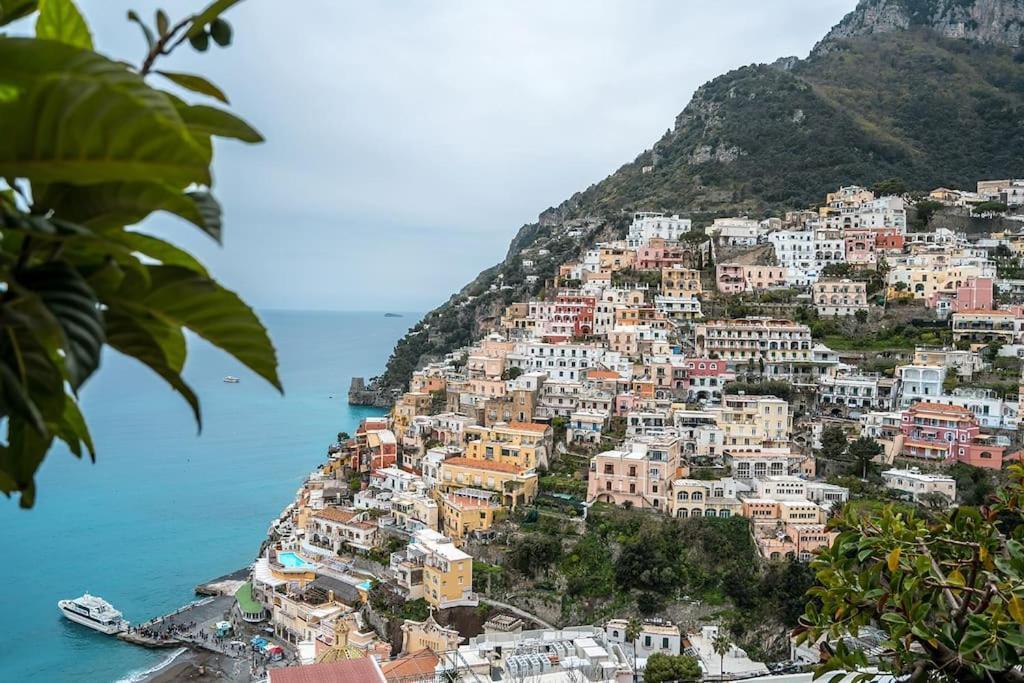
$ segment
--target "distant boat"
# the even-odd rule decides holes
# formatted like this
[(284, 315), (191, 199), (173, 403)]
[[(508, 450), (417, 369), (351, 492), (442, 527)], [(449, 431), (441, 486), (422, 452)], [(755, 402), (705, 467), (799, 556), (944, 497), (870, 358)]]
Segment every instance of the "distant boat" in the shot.
[(239, 383), (241, 379), (235, 376), (228, 375), (223, 378), (224, 383)]
[(384, 317), (395, 318), (399, 318), (404, 317), (400, 314), (394, 313), (386, 313), (385, 312)]
[(121, 612), (115, 609), (106, 601), (99, 597), (93, 596), (87, 593), (76, 599), (58, 601), (58, 608), (65, 617), (72, 621), (109, 635), (120, 633), (128, 630), (129, 622), (124, 619)]

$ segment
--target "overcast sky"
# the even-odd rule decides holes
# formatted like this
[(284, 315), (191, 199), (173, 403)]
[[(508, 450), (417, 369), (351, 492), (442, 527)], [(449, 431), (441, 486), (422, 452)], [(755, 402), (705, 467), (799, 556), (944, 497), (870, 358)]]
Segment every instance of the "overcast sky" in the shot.
[[(544, 0), (292, 1), (248, 0), (226, 14), (236, 30), (233, 46), (198, 54), (184, 48), (161, 64), (165, 69), (205, 73), (228, 93), (234, 108), (266, 135), (265, 145), (218, 144), (215, 159), (216, 192), (226, 209), (225, 243), (222, 249), (168, 218), (156, 220), (155, 229), (201, 254), (216, 275), (259, 308), (424, 311), (438, 304), (482, 270), (500, 260), (516, 230), (546, 208), (610, 174), (661, 136), (700, 84), (732, 68), (789, 55), (803, 56), (855, 4), (855, 0)], [(80, 0), (100, 52), (138, 63), (145, 46), (136, 28), (125, 20), (127, 8), (151, 18), (154, 7), (165, 6), (174, 20), (204, 0)]]

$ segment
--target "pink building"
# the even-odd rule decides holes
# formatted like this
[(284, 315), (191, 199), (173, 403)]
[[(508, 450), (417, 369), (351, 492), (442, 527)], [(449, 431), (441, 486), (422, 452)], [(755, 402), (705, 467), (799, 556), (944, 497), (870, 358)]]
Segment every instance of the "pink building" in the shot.
[(965, 285), (957, 288), (956, 297), (953, 303), (953, 312), (968, 310), (990, 310), (994, 308), (994, 282), (992, 278), (969, 277)]
[(733, 293), (750, 292), (787, 286), (787, 268), (778, 266), (746, 265), (725, 263), (717, 265), (716, 272), (716, 285), (719, 291), (726, 293)]
[(614, 415), (623, 417), (633, 410), (636, 403), (636, 398), (633, 394), (620, 393), (615, 396), (614, 401)]
[(786, 524), (783, 529), (783, 534), (760, 537), (756, 539), (759, 550), (764, 558), (769, 560), (796, 559), (804, 562), (809, 561), (818, 550), (824, 547), (829, 547), (838, 535), (838, 532), (830, 531), (822, 524)]
[(624, 446), (622, 450), (614, 450), (602, 452), (591, 459), (588, 486), (587, 501), (611, 502), (620, 505), (629, 502), (633, 507), (666, 510), (669, 502), (671, 482), (682, 473), (687, 473), (686, 468), (680, 468), (679, 442), (673, 438), (665, 441), (637, 442)]
[(684, 267), (691, 268), (695, 265), (695, 259), (694, 252), (689, 248), (680, 244), (668, 242), (662, 239), (652, 239), (647, 245), (637, 249), (636, 262), (636, 268), (642, 270), (657, 270), (679, 264)]
[(717, 265), (716, 270), (716, 286), (719, 291), (727, 294), (742, 293), (746, 288), (745, 279), (744, 266), (739, 264), (732, 264), (722, 263)]
[(876, 233), (868, 229), (847, 229), (844, 233), (846, 260), (850, 265), (869, 265), (873, 266), (876, 262)]
[(994, 438), (981, 432), (977, 419), (971, 411), (963, 407), (921, 402), (913, 405), (901, 414), (901, 432), (903, 436), (901, 456), (945, 463), (959, 461), (978, 467), (1001, 469), (1005, 447), (996, 444)]

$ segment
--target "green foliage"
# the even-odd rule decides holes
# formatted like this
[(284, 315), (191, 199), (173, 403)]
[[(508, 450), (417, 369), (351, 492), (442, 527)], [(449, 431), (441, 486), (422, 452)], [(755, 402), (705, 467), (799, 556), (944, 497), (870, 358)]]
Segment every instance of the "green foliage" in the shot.
[(907, 188), (903, 180), (898, 178), (890, 178), (876, 183), (869, 189), (877, 196), (884, 196), (901, 195), (907, 192)]
[(793, 394), (793, 387), (789, 382), (778, 380), (768, 380), (756, 382), (742, 382), (738, 381), (728, 382), (723, 386), (723, 394), (735, 394), (744, 393), (748, 395), (767, 395), (774, 396), (789, 401)]
[(39, 14), (36, 24), (36, 38), (57, 41), (76, 47), (88, 50), (93, 49), (92, 38), (84, 19), (72, 1), (68, 0), (39, 0)]
[(587, 597), (601, 597), (610, 595), (615, 589), (615, 574), (611, 556), (606, 545), (597, 534), (591, 533), (583, 537), (565, 556), (560, 565), (560, 571), (567, 579), (567, 592), (571, 595), (577, 595)]
[(878, 442), (871, 438), (862, 436), (856, 439), (848, 445), (846, 453), (847, 458), (852, 462), (856, 473), (863, 478), (867, 478), (869, 471), (872, 466), (874, 458), (882, 453), (883, 449)]
[(558, 562), (562, 554), (562, 546), (558, 538), (542, 534), (529, 534), (520, 537), (515, 540), (509, 550), (507, 557), (508, 566), (523, 575), (534, 577), (541, 573), (546, 574), (550, 568)]
[[(157, 57), (171, 53), (173, 42), (198, 21), (193, 14), (172, 27), (164, 13), (157, 12), (157, 32), (142, 67), (137, 70), (93, 52), (89, 29), (72, 0), (41, 0), (34, 38), (0, 37), (0, 63), (5, 65), (0, 81), (0, 173), (7, 187), (0, 195), (0, 264), (5, 292), (0, 307), (6, 333), (0, 343), (0, 417), (6, 418), (7, 443), (0, 448), (0, 490), (8, 494), (20, 490), (22, 507), (33, 505), (35, 472), (55, 440), (64, 441), (75, 455), (95, 454), (86, 424), (77, 406), (77, 391), (99, 367), (103, 346), (109, 346), (149, 366), (189, 403), (200, 423), (199, 400), (181, 376), (187, 353), (184, 330), (188, 329), (227, 352), (279, 389), (276, 355), (262, 324), (238, 296), (220, 286), (194, 257), (174, 245), (129, 228), (159, 209), (179, 215), (213, 238), (221, 238), (220, 207), (209, 193), (212, 137), (231, 137), (253, 143), (263, 138), (245, 122), (224, 110), (188, 104), (144, 81)], [(36, 4), (5, 0), (0, 6), (0, 22), (32, 13)], [(211, 23), (230, 3), (218, 3), (203, 12)], [(220, 91), (200, 77), (192, 78), (212, 95)]]
[(981, 213), (1006, 213), (1008, 208), (1005, 203), (996, 201), (986, 201), (973, 204), (971, 207), (972, 213), (980, 214)]
[(698, 661), (694, 657), (686, 655), (667, 655), (660, 653), (653, 653), (647, 660), (643, 675), (644, 683), (672, 683), (701, 680), (702, 672)]
[(959, 500), (965, 505), (976, 506), (987, 504), (996, 490), (997, 483), (993, 474), (990, 470), (971, 466), (964, 463), (956, 463), (947, 469), (946, 473), (956, 481), (956, 489)]
[(822, 446), (820, 452), (822, 457), (828, 460), (838, 460), (842, 459), (849, 443), (849, 440), (845, 431), (841, 426), (835, 425), (827, 425), (822, 431), (821, 440)]
[(929, 200), (921, 200), (914, 205), (917, 219), (920, 225), (927, 226), (930, 222), (935, 213), (943, 209), (944, 205), (940, 202)]
[[(803, 616), (801, 639), (813, 642), (823, 635), (833, 642), (868, 625), (880, 627), (887, 635), (880, 663), (882, 669), (918, 680), (962, 681), (968, 683), (988, 681), (1020, 681), (1024, 654), (1024, 468), (1015, 464), (1011, 469), (1012, 480), (990, 509), (957, 508), (924, 517), (887, 506), (879, 512), (864, 514), (846, 512), (832, 523), (840, 536), (812, 563), (818, 583), (809, 593), (818, 601), (808, 606)], [(818, 668), (817, 675), (844, 670), (863, 672), (869, 680), (866, 653), (847, 649), (840, 639), (831, 658)]]

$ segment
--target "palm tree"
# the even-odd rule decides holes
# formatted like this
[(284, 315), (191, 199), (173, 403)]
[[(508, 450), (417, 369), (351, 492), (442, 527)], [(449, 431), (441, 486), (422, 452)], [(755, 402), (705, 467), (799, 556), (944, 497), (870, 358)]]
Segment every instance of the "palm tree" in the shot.
[(625, 638), (632, 643), (633, 649), (633, 679), (635, 683), (638, 679), (636, 668), (636, 643), (642, 629), (642, 625), (639, 619), (632, 617), (629, 620), (625, 629)]
[(724, 677), (724, 657), (729, 651), (732, 645), (728, 636), (723, 627), (719, 626), (716, 635), (712, 641), (713, 649), (720, 657), (720, 675)]

